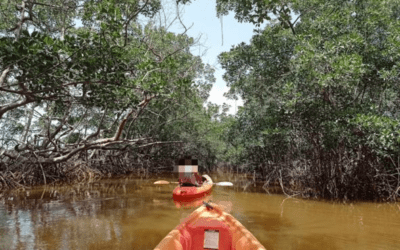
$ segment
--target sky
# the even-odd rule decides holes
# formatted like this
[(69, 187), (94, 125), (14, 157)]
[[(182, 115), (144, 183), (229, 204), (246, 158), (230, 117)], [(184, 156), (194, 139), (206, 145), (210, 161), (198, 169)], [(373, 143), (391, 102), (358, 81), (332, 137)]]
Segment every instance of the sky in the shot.
[[(181, 20), (186, 27), (191, 27), (186, 34), (192, 37), (197, 38), (201, 36), (200, 42), (203, 46), (198, 47), (200, 51), (192, 50), (192, 54), (199, 55), (206, 54), (202, 56), (203, 62), (212, 65), (215, 70), (216, 81), (210, 93), (208, 101), (220, 105), (227, 102), (231, 107), (229, 113), (234, 115), (235, 111), (235, 101), (226, 99), (223, 95), (229, 89), (222, 77), (224, 71), (218, 61), (217, 55), (225, 51), (229, 51), (233, 46), (242, 42), (249, 43), (253, 35), (253, 30), (258, 29), (255, 25), (247, 23), (238, 23), (234, 17), (234, 12), (222, 18), (223, 25), (221, 29), (221, 20), (216, 15), (216, 0), (196, 0), (189, 4), (185, 5), (180, 5), (179, 9), (182, 10)], [(178, 22), (168, 30), (183, 33), (184, 29)], [(174, 13), (171, 13), (171, 18), (176, 12), (176, 8), (175, 1), (167, 2), (167, 8), (174, 9)], [(244, 104), (241, 99), (236, 102), (236, 107)]]

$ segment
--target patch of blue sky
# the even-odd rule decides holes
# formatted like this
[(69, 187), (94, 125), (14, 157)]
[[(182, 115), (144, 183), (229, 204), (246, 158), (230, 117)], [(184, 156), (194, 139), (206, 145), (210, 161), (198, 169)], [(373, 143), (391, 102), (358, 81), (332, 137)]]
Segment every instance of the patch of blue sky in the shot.
[[(249, 23), (239, 23), (234, 17), (234, 13), (229, 13), (229, 15), (218, 18), (216, 12), (216, 0), (196, 0), (191, 3), (184, 5), (180, 4), (177, 10), (176, 0), (162, 0), (163, 10), (152, 19), (155, 25), (161, 24), (167, 26), (169, 31), (176, 33), (181, 33), (185, 32), (185, 26), (188, 30), (186, 32), (189, 36), (199, 40), (198, 46), (193, 48), (191, 52), (195, 55), (201, 56), (203, 62), (212, 66), (215, 70), (215, 75), (216, 81), (211, 90), (208, 102), (214, 103), (220, 105), (225, 103), (231, 106), (228, 113), (235, 114), (238, 106), (242, 106), (243, 102), (240, 98), (236, 101), (227, 99), (224, 95), (229, 89), (222, 77), (225, 71), (218, 62), (218, 55), (225, 51), (229, 51), (232, 47), (241, 43), (249, 43), (253, 35), (255, 29), (261, 29), (265, 27), (265, 23), (259, 27)], [(140, 15), (138, 22), (145, 24), (151, 20)], [(75, 25), (82, 26), (81, 20), (76, 20)], [(177, 17), (177, 12), (180, 12), (180, 21)]]
[[(251, 23), (239, 23), (234, 17), (234, 13), (218, 18), (216, 12), (216, 0), (198, 0), (179, 8), (183, 10), (181, 17), (182, 21), (187, 27), (191, 26), (190, 30), (187, 31), (188, 35), (195, 38), (201, 36), (200, 42), (199, 51), (192, 51), (195, 55), (197, 54), (202, 57), (203, 62), (210, 64), (215, 70), (216, 81), (211, 90), (208, 101), (220, 105), (226, 103), (231, 106), (228, 113), (235, 114), (238, 106), (242, 106), (243, 102), (241, 99), (236, 101), (227, 99), (224, 95), (229, 89), (222, 77), (225, 71), (218, 62), (218, 55), (224, 51), (228, 51), (234, 46), (243, 42), (248, 43), (254, 34), (253, 29), (260, 29)], [(171, 27), (171, 31), (178, 32), (184, 32), (183, 28), (175, 25)]]

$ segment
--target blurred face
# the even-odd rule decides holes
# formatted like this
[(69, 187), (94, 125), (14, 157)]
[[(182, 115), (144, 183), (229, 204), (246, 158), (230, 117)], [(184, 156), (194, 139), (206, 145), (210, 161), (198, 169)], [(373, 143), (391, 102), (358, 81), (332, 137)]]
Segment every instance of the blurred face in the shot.
[(196, 165), (179, 165), (178, 168), (179, 174), (179, 178), (182, 179), (186, 178), (190, 178), (194, 176), (195, 175), (193, 174), (198, 172), (198, 166)]

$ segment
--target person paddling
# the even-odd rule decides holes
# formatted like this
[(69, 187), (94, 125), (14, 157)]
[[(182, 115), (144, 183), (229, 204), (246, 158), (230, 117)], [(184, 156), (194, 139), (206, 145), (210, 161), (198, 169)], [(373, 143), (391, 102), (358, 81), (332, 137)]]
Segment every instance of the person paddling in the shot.
[(184, 176), (179, 178), (179, 184), (182, 186), (194, 186), (198, 187), (202, 185), (203, 181), (201, 176), (196, 172), (195, 173), (191, 173), (190, 175), (185, 174)]
[(198, 161), (195, 159), (188, 158), (186, 159), (180, 159), (178, 163), (178, 168), (179, 176), (178, 181), (181, 187), (182, 186), (196, 186), (198, 187), (202, 185), (203, 181), (202, 177), (198, 174)]

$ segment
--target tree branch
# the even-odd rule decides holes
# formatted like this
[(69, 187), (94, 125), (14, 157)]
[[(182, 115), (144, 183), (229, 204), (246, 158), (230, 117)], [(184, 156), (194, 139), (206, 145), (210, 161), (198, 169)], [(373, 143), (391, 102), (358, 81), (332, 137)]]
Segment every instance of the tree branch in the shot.
[(98, 128), (96, 132), (88, 136), (86, 136), (88, 137), (84, 139), (85, 142), (92, 138), (93, 138), (99, 135), (101, 130), (100, 128), (103, 122), (105, 116), (107, 112), (107, 107), (106, 107), (99, 123)]
[[(43, 148), (46, 148), (50, 142), (51, 143), (55, 146), (56, 150), (57, 148), (57, 147), (55, 143), (53, 141), (54, 137), (60, 132), (67, 119), (69, 116), (71, 109), (71, 103), (69, 103), (69, 105), (68, 109), (65, 113), (63, 117), (60, 121), (60, 125), (55, 129), (53, 133), (50, 133), (50, 128), (51, 120), (50, 122), (49, 120), (49, 125), (47, 133), (48, 133), (48, 141), (43, 143)], [(50, 116), (49, 119), (50, 120)]]
[(0, 119), (2, 119), (3, 115), (10, 110), (14, 109), (18, 107), (26, 105), (26, 104), (34, 102), (34, 99), (29, 97), (26, 97), (24, 101), (23, 99), (22, 101), (10, 104), (0, 107)]
[[(137, 119), (142, 112), (143, 110), (153, 98), (157, 97), (157, 95), (154, 95), (150, 96), (145, 96), (145, 99), (140, 102), (139, 105), (139, 110), (136, 114), (136, 115), (133, 119), (132, 123)], [(123, 130), (128, 119), (133, 113), (136, 110), (132, 109), (133, 110), (129, 113), (127, 115), (121, 123), (114, 137), (114, 140), (119, 140), (120, 135), (122, 134), (122, 130)]]
[(3, 87), (5, 82), (6, 77), (9, 72), (10, 68), (8, 66), (2, 73), (0, 76), (0, 87)]

